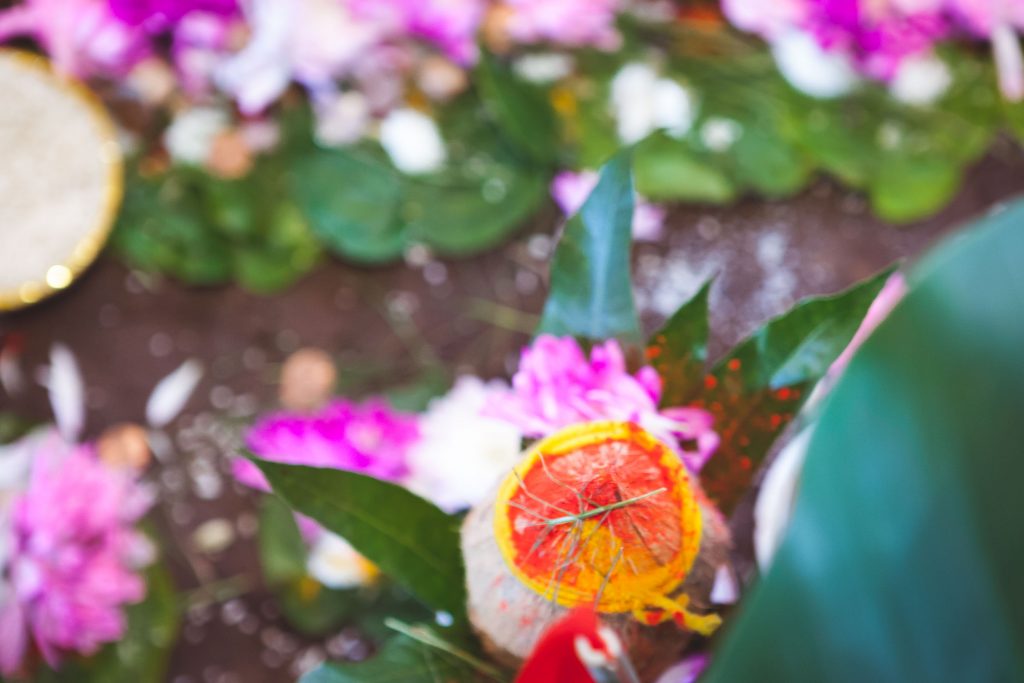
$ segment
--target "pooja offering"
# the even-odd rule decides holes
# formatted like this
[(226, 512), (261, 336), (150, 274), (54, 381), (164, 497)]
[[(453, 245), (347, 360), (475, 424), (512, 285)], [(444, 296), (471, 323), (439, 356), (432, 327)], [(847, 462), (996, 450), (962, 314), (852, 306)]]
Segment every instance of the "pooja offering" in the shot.
[(0, 683), (956, 683), (1024, 681), (1024, 556), (1019, 537), (1024, 350), (1024, 0), (6, 0), (0, 3)]

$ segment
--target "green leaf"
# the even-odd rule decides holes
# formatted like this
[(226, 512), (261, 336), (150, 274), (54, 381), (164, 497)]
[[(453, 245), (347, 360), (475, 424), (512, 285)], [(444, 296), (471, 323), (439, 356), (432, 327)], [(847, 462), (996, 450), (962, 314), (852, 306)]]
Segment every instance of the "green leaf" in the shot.
[(560, 147), (558, 122), (546, 93), (539, 88), (518, 78), (508, 67), (500, 63), (493, 55), (483, 54), (476, 72), (476, 80), (484, 106), (507, 137), (524, 150), (535, 160), (547, 164), (552, 164), (557, 160)]
[(721, 438), (720, 447), (701, 472), (701, 483), (723, 511), (729, 513), (749, 486), (757, 469), (776, 438), (795, 415), (815, 384), (848, 345), (890, 273), (886, 271), (833, 296), (812, 298), (804, 301), (788, 312), (766, 324), (717, 363), (705, 381), (704, 389), (695, 398), (695, 404), (711, 412), (715, 418), (715, 428)]
[(869, 190), (873, 208), (881, 218), (893, 222), (907, 222), (926, 217), (939, 209), (950, 200), (960, 183), (961, 173), (960, 166), (950, 160), (935, 156), (924, 157), (901, 154), (894, 154), (885, 158), (872, 179)]
[(1024, 551), (1019, 532), (1024, 523), (1019, 483), (1024, 479), (1024, 458), (1019, 457), (1024, 430), (1018, 407), (1024, 403), (1024, 283), (1018, 266), (1024, 255), (1024, 204), (1018, 203), (950, 241), (924, 261), (913, 275), (910, 293), (860, 349), (830, 397), (811, 442), (791, 525), (770, 570), (747, 600), (714, 659), (709, 683), (762, 681), (854, 683), (867, 680), (882, 683), (1024, 680), (1024, 581)]
[(728, 202), (736, 196), (736, 189), (727, 177), (712, 165), (702, 160), (683, 142), (659, 133), (651, 136), (636, 146), (635, 159), (637, 189), (643, 196), (657, 200), (676, 200), (713, 203), (717, 204)]
[(327, 247), (336, 253), (361, 262), (378, 263), (389, 261), (401, 255), (405, 245), (405, 236), (397, 211), (402, 194), (401, 180), (394, 170), (366, 155), (340, 150), (318, 150), (297, 159), (291, 175), (291, 194), (309, 222), (313, 231)]
[(489, 165), (485, 178), (471, 184), (447, 185), (435, 185), (413, 181), (408, 185), (408, 201), (404, 208), (408, 219), (407, 230), (408, 238), (427, 244), (440, 254), (450, 256), (466, 256), (480, 252), (498, 245), (514, 230), (522, 225), (540, 205), (547, 195), (547, 177), (545, 173), (531, 172), (508, 165), (494, 163)]
[(617, 337), (632, 341), (639, 340), (640, 332), (630, 279), (631, 226), (633, 210), (633, 189), (628, 156), (622, 153), (603, 166), (598, 183), (578, 213), (569, 219), (552, 259), (551, 286), (540, 326), (540, 332), (600, 340)]
[(662, 406), (682, 406), (697, 393), (702, 385), (707, 357), (707, 341), (709, 329), (708, 316), (708, 297), (711, 285), (708, 280), (689, 301), (683, 304), (648, 342), (647, 355), (663, 382)]
[(446, 653), (400, 634), (388, 642), (381, 651), (368, 661), (354, 664), (326, 664), (303, 676), (299, 683), (436, 683), (440, 681), (447, 683), (472, 683), (483, 680), (472, 666)]
[(730, 151), (734, 157), (737, 168), (737, 176), (766, 197), (785, 197), (798, 191), (809, 181), (811, 166), (802, 154), (782, 137), (779, 130), (754, 127), (745, 127), (740, 137)]
[(348, 471), (289, 465), (254, 459), (278, 495), (296, 510), (312, 518), (328, 529), (341, 536), (385, 573), (403, 585), (425, 603), (435, 609), (449, 612), (457, 619), (463, 619), (465, 610), (465, 586), (457, 520), (400, 486)]
[(264, 578), (268, 584), (286, 583), (306, 576), (306, 557), (308, 552), (291, 509), (276, 496), (265, 496), (262, 501), (259, 532), (260, 557)]

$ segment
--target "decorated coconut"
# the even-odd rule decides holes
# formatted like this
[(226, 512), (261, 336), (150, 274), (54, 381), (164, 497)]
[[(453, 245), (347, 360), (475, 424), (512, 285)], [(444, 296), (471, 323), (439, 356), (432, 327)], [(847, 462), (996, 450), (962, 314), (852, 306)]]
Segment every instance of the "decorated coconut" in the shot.
[(674, 450), (634, 423), (596, 422), (569, 427), (535, 443), (489, 499), (469, 512), (462, 529), (462, 548), (466, 566), (470, 619), (489, 652), (502, 661), (515, 667), (530, 653), (545, 630), (572, 608), (592, 604), (605, 621), (619, 633), (643, 680), (652, 681), (679, 656), (695, 634), (710, 635), (721, 621), (710, 609), (709, 597), (717, 569), (726, 562), (730, 539), (727, 527)]

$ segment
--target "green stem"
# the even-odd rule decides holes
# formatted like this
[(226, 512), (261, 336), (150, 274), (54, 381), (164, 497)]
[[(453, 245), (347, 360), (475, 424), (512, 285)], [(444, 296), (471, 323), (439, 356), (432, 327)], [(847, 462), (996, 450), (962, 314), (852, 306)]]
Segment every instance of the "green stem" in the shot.
[(663, 492), (667, 491), (667, 488), (663, 487), (635, 497), (607, 505), (602, 506), (577, 514), (544, 520), (548, 526), (575, 522), (597, 516), (606, 512), (621, 508), (635, 503)]
[(408, 625), (396, 619), (388, 617), (384, 622), (385, 626), (422, 644), (443, 651), (464, 662), (490, 678), (501, 683), (505, 683), (505, 679), (498, 669), (447, 641), (440, 637), (428, 628), (421, 626)]

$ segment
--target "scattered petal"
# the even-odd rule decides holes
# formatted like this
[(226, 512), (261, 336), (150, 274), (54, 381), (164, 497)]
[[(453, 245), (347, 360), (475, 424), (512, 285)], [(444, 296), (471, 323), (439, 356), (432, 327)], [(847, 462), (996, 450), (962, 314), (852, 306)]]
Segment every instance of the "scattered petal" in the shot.
[(151, 427), (159, 429), (169, 424), (183, 409), (201, 379), (203, 372), (202, 364), (198, 360), (192, 359), (185, 362), (175, 370), (158, 382), (147, 401), (145, 413), (147, 422)]

